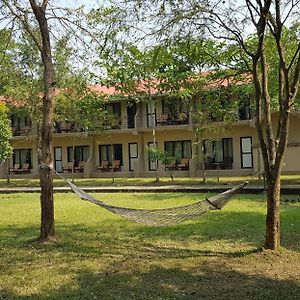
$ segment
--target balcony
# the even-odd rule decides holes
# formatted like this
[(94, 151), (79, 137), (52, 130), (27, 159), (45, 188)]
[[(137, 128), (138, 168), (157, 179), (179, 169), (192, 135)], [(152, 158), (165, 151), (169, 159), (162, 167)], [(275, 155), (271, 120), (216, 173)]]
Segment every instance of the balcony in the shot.
[[(126, 117), (112, 117), (112, 118), (102, 121), (98, 121), (98, 122), (93, 129), (97, 130), (107, 130), (126, 129), (135, 128), (136, 121), (137, 117), (128, 118)], [(54, 133), (61, 133), (82, 132), (88, 130), (90, 130), (80, 126), (76, 125), (75, 122), (72, 122), (67, 121), (63, 122), (55, 122), (54, 127)]]
[(12, 130), (13, 136), (25, 136), (30, 133), (31, 127), (29, 126), (26, 126), (22, 127), (12, 127)]
[(30, 116), (24, 115), (12, 114), (11, 117), (11, 123), (13, 136), (25, 136), (29, 134), (32, 128), (32, 123), (29, 117)]
[(82, 130), (77, 129), (75, 124), (74, 122), (70, 122), (66, 121), (67, 122), (55, 122), (54, 127), (54, 133), (62, 133), (77, 132)]
[(238, 116), (240, 121), (244, 120), (248, 120), (252, 119), (254, 115), (250, 107), (251, 106), (241, 106), (240, 108), (239, 106)]
[(190, 121), (189, 114), (187, 113), (181, 112), (183, 113), (175, 114), (168, 114), (164, 113), (157, 116), (156, 125), (157, 126), (179, 125), (186, 125), (191, 123)]
[[(120, 130), (142, 128), (149, 128), (162, 126), (183, 125), (191, 124), (190, 115), (187, 113), (181, 113), (177, 115), (166, 114), (149, 114), (140, 116), (128, 117), (126, 116), (122, 117), (116, 116), (104, 121), (99, 122), (98, 126), (100, 130)], [(56, 122), (54, 126), (54, 133), (65, 133), (80, 132), (85, 131), (85, 129), (76, 125), (74, 122), (66, 122)]]

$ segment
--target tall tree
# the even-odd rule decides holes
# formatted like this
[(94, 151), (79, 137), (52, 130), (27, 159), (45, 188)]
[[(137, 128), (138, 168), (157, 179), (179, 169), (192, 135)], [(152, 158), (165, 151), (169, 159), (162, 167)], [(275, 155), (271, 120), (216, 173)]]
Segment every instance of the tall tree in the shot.
[[(111, 13), (129, 36), (138, 39), (143, 34), (148, 42), (154, 39), (160, 40), (164, 39), (171, 40), (191, 36), (204, 38), (211, 37), (227, 44), (233, 51), (230, 57), (224, 57), (220, 61), (221, 65), (229, 61), (231, 69), (238, 69), (242, 67), (246, 75), (248, 71), (252, 76), (256, 107), (256, 126), (266, 175), (267, 189), (267, 206), (265, 248), (277, 250), (280, 245), (280, 176), (282, 169), (284, 154), (286, 150), (288, 137), (290, 113), (294, 106), (299, 84), (300, 68), (300, 53), (299, 30), (295, 30), (299, 21), (299, 1), (279, 0), (246, 0), (234, 2), (220, 1), (180, 1), (150, 0), (141, 2), (137, 0), (126, 0), (118, 2), (118, 7), (111, 9)], [(291, 27), (294, 32), (293, 39), (285, 43), (286, 32)], [(234, 57), (239, 52), (243, 61), (235, 61)], [(278, 111), (279, 119), (273, 118), (276, 108)], [(273, 51), (269, 51), (270, 43), (274, 45)], [(125, 35), (118, 33), (119, 37), (124, 38)], [(275, 58), (277, 64), (272, 64)]]
[[(87, 29), (82, 24), (81, 20), (83, 9), (65, 8), (62, 6), (56, 6), (54, 1), (43, 0), (39, 1), (35, 0), (23, 1), (3, 0), (0, 5), (1, 20), (6, 20), (7, 26), (11, 26), (12, 32), (17, 32), (17, 37), (23, 37), (25, 34), (29, 36), (38, 52), (42, 63), (42, 103), (42, 109), (43, 113), (42, 118), (40, 134), (40, 149), (39, 153), (40, 173), (41, 197), (41, 221), (40, 240), (50, 240), (55, 237), (54, 222), (53, 181), (51, 168), (53, 164), (52, 155), (52, 145), (54, 102), (54, 91), (56, 83), (54, 71), (54, 64), (52, 52), (52, 44), (50, 39), (50, 35), (55, 38), (61, 36), (61, 32), (67, 32), (72, 35), (75, 41), (88, 42), (79, 34), (83, 32), (87, 33)], [(58, 30), (50, 33), (50, 26), (49, 22), (54, 22), (53, 28)], [(40, 64), (37, 60), (36, 64)]]
[[(293, 108), (298, 90), (300, 75), (300, 41), (299, 36), (293, 36), (297, 42), (285, 43), (286, 26), (289, 26), (298, 20), (293, 19), (294, 13), (299, 10), (299, 2), (282, 1), (278, 0), (273, 1), (269, 0), (262, 1), (258, 0), (245, 0), (245, 6), (239, 10), (225, 9), (221, 6), (213, 11), (208, 12), (208, 18), (215, 27), (211, 29), (210, 33), (217, 37), (216, 28), (222, 29), (228, 39), (233, 39), (250, 59), (249, 65), (253, 81), (256, 106), (256, 126), (263, 160), (267, 186), (267, 205), (266, 226), (265, 247), (269, 249), (278, 249), (280, 245), (280, 196), (281, 182), (280, 177), (283, 165), (283, 160), (287, 145), (288, 139), (290, 113)], [(255, 42), (249, 44), (243, 35), (242, 29), (235, 24), (232, 27), (231, 23), (242, 17), (240, 13), (241, 9), (248, 13), (246, 18), (240, 20), (255, 28)], [(276, 81), (271, 83), (271, 69), (269, 64), (274, 61), (274, 56), (277, 62), (272, 75), (276, 72)], [(270, 53), (270, 40), (275, 44), (274, 52)], [(278, 108), (278, 119), (273, 118), (273, 111)], [(222, 17), (225, 10), (229, 14), (227, 18)], [(274, 96), (274, 84), (278, 94)], [(272, 102), (277, 104), (272, 106)]]
[(10, 144), (10, 139), (12, 135), (10, 121), (8, 115), (8, 111), (6, 107), (3, 102), (2, 104), (0, 101), (0, 165), (7, 157), (11, 156), (12, 148)]

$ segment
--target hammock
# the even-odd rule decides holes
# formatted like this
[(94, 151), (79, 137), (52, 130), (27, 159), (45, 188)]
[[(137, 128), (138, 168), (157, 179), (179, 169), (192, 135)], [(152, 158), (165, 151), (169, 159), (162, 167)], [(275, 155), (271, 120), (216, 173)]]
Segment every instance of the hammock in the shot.
[(215, 196), (213, 196), (202, 201), (187, 205), (170, 208), (156, 209), (139, 209), (120, 207), (110, 205), (96, 199), (84, 191), (68, 180), (66, 180), (67, 183), (71, 188), (80, 198), (84, 200), (100, 206), (114, 213), (141, 224), (152, 226), (166, 226), (178, 224), (188, 220), (196, 218), (211, 210), (221, 209), (230, 199), (234, 195), (240, 192), (248, 183), (247, 181), (241, 184)]

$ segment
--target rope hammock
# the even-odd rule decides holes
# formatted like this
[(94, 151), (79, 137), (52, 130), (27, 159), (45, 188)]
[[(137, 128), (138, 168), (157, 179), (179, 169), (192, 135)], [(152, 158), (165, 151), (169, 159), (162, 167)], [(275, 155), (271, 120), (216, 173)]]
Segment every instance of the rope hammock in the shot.
[(179, 224), (185, 221), (197, 218), (202, 215), (211, 210), (221, 210), (222, 207), (229, 202), (232, 197), (240, 192), (248, 183), (248, 180), (224, 192), (201, 201), (192, 204), (168, 208), (156, 209), (138, 209), (114, 206), (98, 200), (78, 187), (59, 173), (51, 166), (50, 166), (43, 163), (39, 166), (48, 168), (54, 172), (68, 184), (73, 192), (78, 195), (81, 199), (97, 205), (111, 212), (138, 223), (150, 226), (167, 226)]
[(84, 200), (102, 207), (107, 210), (131, 220), (135, 222), (150, 226), (166, 226), (178, 224), (188, 220), (196, 218), (211, 210), (215, 210), (220, 209), (229, 201), (231, 197), (240, 192), (248, 183), (247, 181), (224, 192), (193, 204), (169, 208), (157, 209), (139, 209), (120, 207), (110, 205), (96, 199), (84, 191), (68, 180), (65, 182), (69, 185), (73, 192), (77, 194), (80, 198)]

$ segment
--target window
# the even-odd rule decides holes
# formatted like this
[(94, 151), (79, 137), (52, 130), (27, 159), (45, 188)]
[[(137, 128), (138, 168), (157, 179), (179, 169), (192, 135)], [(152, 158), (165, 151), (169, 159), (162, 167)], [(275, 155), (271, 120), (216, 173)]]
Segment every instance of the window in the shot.
[(232, 168), (233, 158), (233, 145), (232, 138), (224, 138), (220, 140), (208, 140), (204, 141), (204, 150), (206, 169), (213, 169), (216, 167), (220, 167), (226, 169), (230, 169)]
[(155, 103), (156, 102), (152, 101), (147, 104), (147, 126), (150, 127), (154, 127), (156, 123), (156, 112)]
[(32, 149), (14, 149), (13, 152), (13, 165), (18, 164), (22, 165), (21, 166), (28, 163), (31, 169), (32, 167)]
[(57, 172), (61, 172), (63, 171), (62, 154), (62, 147), (54, 147), (54, 163), (55, 169)]
[(28, 116), (24, 115), (16, 115), (16, 114), (11, 116), (11, 123), (14, 135), (22, 135), (28, 133), (31, 127), (31, 122)]
[(223, 138), (222, 141), (223, 157), (223, 161), (229, 161), (233, 162), (233, 143), (232, 138)]
[(112, 114), (118, 117), (122, 116), (121, 115), (121, 104), (120, 102), (116, 102), (114, 103), (109, 103), (105, 104), (105, 109), (110, 115)]
[(77, 167), (80, 161), (85, 161), (85, 162), (89, 159), (90, 153), (89, 146), (76, 146), (74, 147), (75, 153), (75, 155), (74, 155), (72, 146), (68, 146), (67, 149), (68, 162), (73, 162), (74, 160), (74, 166)]
[(239, 116), (239, 120), (247, 120), (251, 119), (252, 115), (250, 103), (250, 97), (245, 95), (244, 95), (240, 101), (239, 104), (239, 111), (238, 109)]
[(128, 144), (129, 154), (129, 171), (133, 171), (134, 165), (134, 161), (136, 161), (138, 157), (138, 144), (136, 143), (130, 143)]
[(172, 98), (168, 99), (163, 99), (162, 102), (162, 113), (166, 113), (172, 115), (178, 115), (183, 112), (188, 113), (189, 111), (189, 102), (185, 99)]
[(108, 161), (111, 165), (113, 160), (120, 160), (120, 164), (123, 165), (123, 157), (122, 144), (113, 144), (111, 145), (99, 145), (99, 161), (101, 164), (101, 161)]
[(175, 141), (165, 142), (164, 145), (165, 151), (176, 158), (176, 162), (179, 163), (180, 163), (182, 158), (191, 158), (191, 152), (192, 154), (191, 147), (191, 141), (189, 140), (185, 141)]
[(252, 137), (241, 137), (240, 140), (241, 158), (241, 168), (253, 168), (253, 162), (252, 143)]

